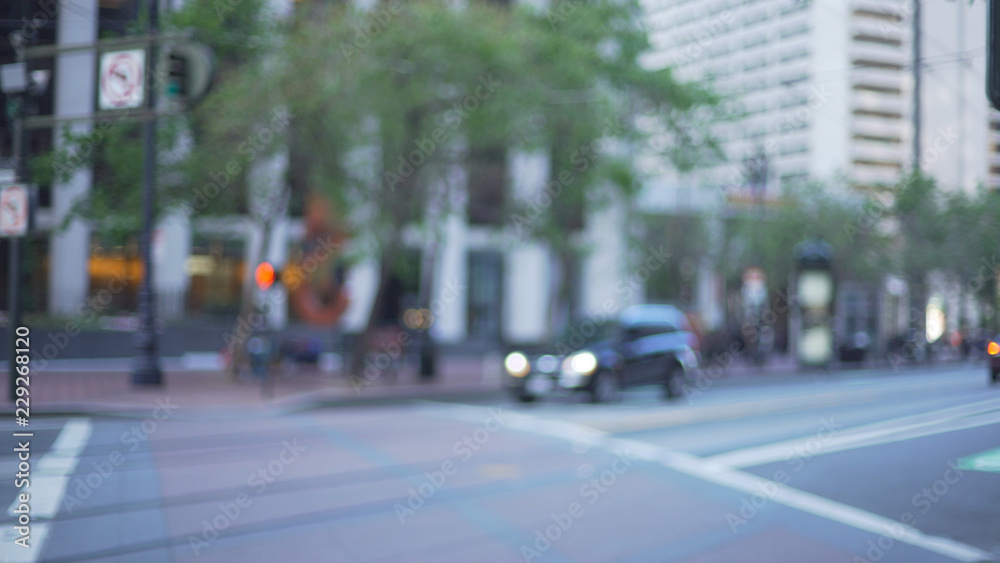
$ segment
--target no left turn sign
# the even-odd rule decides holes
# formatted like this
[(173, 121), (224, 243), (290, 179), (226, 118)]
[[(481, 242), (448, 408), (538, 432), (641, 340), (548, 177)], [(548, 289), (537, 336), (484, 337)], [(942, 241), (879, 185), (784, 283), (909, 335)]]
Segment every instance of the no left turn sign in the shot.
[(107, 110), (133, 108), (142, 107), (145, 93), (145, 68), (146, 52), (142, 48), (123, 51), (107, 52), (101, 55), (100, 64), (98, 104), (100, 110)]
[(28, 230), (29, 208), (29, 197), (27, 187), (20, 185), (10, 185), (0, 189), (0, 236), (7, 237), (15, 237), (24, 236)]

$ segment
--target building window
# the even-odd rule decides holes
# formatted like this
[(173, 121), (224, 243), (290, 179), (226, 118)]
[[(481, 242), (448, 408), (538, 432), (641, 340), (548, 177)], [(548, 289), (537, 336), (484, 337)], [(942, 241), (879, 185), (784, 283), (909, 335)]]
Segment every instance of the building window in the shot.
[(888, 12), (864, 9), (858, 9), (854, 11), (854, 16), (869, 19), (875, 19), (883, 21), (897, 23), (902, 21), (902, 16)]
[(500, 340), (502, 331), (503, 258), (503, 254), (495, 251), (475, 251), (468, 254), (468, 303), (467, 320), (468, 336), (470, 340), (495, 342)]
[(138, 291), (144, 273), (139, 254), (138, 244), (135, 237), (129, 237), (125, 240), (113, 240), (95, 235), (91, 237), (90, 257), (88, 261), (89, 283), (88, 295), (92, 298), (100, 297), (108, 301), (97, 313), (102, 315), (125, 311), (136, 311)]
[(189, 279), (187, 302), (187, 311), (194, 313), (226, 315), (238, 314), (241, 302), (242, 286), (246, 270), (243, 241), (193, 234), (192, 249), (185, 266)]
[(864, 92), (870, 92), (897, 96), (901, 95), (901, 89), (897, 87), (892, 87), (872, 85), (862, 84), (856, 84), (852, 87), (855, 91)]
[(861, 134), (856, 134), (853, 136), (853, 140), (889, 144), (901, 144), (901, 138), (897, 137), (892, 137)]
[(895, 47), (900, 47), (902, 44), (901, 40), (893, 38), (864, 34), (856, 34), (853, 38), (855, 41)]
[(891, 169), (897, 171), (901, 170), (902, 166), (898, 162), (867, 160), (854, 160), (853, 163), (856, 166), (876, 167), (877, 168)]
[(506, 160), (506, 152), (504, 147), (499, 146), (483, 149), (474, 149), (470, 157), (468, 181), (468, 215), (470, 224), (495, 225), (503, 225), (507, 179)]
[(853, 61), (853, 66), (860, 68), (871, 68), (888, 70), (899, 71), (903, 70), (903, 65), (901, 64), (869, 59), (857, 59)]
[(859, 109), (852, 112), (857, 116), (872, 117), (890, 119), (901, 119), (902, 115), (898, 112), (894, 112), (870, 110), (863, 110)]

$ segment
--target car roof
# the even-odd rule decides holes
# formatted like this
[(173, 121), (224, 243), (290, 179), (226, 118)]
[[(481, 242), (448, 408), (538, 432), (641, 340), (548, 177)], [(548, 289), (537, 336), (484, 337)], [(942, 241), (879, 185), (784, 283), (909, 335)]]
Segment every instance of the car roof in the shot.
[(676, 306), (661, 304), (646, 304), (644, 305), (637, 305), (629, 307), (622, 312), (620, 319), (621, 324), (626, 325), (645, 325), (672, 324), (679, 328), (686, 327), (685, 315)]

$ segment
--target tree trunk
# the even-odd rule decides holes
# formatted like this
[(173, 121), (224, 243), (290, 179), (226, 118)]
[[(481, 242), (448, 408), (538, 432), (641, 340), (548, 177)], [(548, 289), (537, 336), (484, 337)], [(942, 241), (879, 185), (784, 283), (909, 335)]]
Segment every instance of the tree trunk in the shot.
[[(421, 264), (418, 304), (418, 308), (430, 310), (431, 298), (431, 292), (434, 280), (433, 271), (437, 253), (437, 235), (435, 229), (432, 241), (427, 246), (422, 257)], [(418, 328), (418, 339), (417, 346), (419, 362), (418, 373), (419, 378), (423, 380), (429, 380), (434, 378), (436, 374), (436, 355), (433, 342), (429, 332), (431, 328), (427, 327)]]
[(380, 258), (380, 272), (377, 292), (364, 329), (358, 335), (352, 346), (352, 351), (347, 374), (354, 385), (364, 384), (363, 374), (365, 357), (368, 350), (368, 344), (377, 327), (384, 305), (388, 288), (388, 282), (399, 243), (397, 242), (395, 233), (393, 233), (388, 244), (384, 249)]
[(559, 270), (555, 284), (551, 287), (549, 313), (548, 337), (555, 337), (568, 327), (572, 320), (571, 302), (570, 295), (573, 258), (572, 251), (566, 247), (555, 250)]

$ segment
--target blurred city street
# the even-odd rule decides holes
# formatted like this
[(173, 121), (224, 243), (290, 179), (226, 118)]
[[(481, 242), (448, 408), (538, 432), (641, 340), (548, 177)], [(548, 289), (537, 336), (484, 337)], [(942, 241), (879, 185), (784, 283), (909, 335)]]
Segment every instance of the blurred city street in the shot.
[[(998, 555), (1000, 480), (996, 435), (1000, 424), (1000, 389), (989, 386), (982, 365), (940, 365), (895, 373), (888, 369), (723, 378), (664, 403), (657, 388), (640, 387), (625, 391), (619, 403), (592, 406), (569, 397), (520, 406), (495, 389), (463, 400), (399, 399), (335, 405), (249, 401), (242, 405), (193, 406), (149, 391), (145, 408), (116, 414), (82, 413), (33, 418), (32, 459), (32, 560), (6, 540), (0, 560), (61, 562), (258, 561), (472, 561), (891, 562), (984, 561)], [(3, 534), (10, 534), (16, 489), (5, 479), (0, 486), (0, 500), (12, 507), (4, 517)], [(13, 475), (17, 461), (5, 446), (0, 466)], [(21, 431), (5, 420), (2, 430)]]
[(0, 563), (379, 562), (981, 563), (1000, 559), (1000, 0), (0, 0), (0, 434)]

